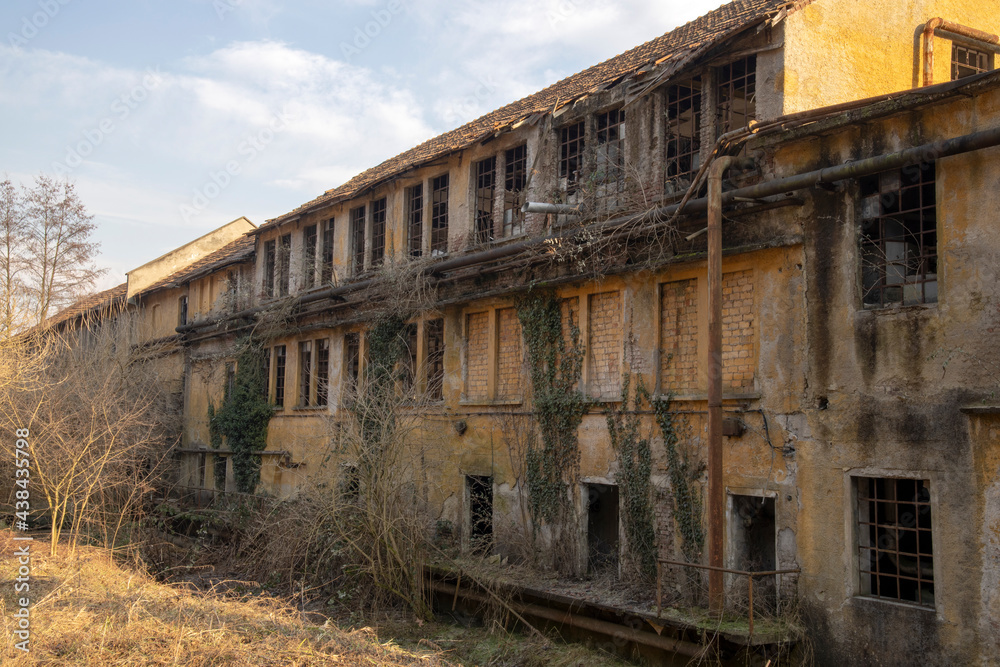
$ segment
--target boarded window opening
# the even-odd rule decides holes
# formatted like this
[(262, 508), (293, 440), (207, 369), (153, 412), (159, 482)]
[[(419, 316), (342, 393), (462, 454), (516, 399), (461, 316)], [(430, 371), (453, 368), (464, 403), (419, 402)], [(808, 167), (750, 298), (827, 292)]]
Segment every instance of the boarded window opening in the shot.
[(858, 478), (857, 482), (858, 502), (858, 538), (860, 585), (862, 595), (928, 606), (934, 606), (933, 547), (929, 482), (925, 480), (882, 478)]
[(493, 543), (493, 478), (489, 476), (466, 476), (466, 480), (469, 497), (469, 547), (474, 553), (487, 554), (492, 551)]
[(588, 570), (594, 572), (612, 569), (617, 570), (619, 553), (619, 494), (618, 485), (586, 484), (587, 500), (587, 524)]
[(893, 170), (860, 179), (861, 202), (859, 243), (864, 304), (869, 306), (904, 305), (937, 302), (937, 259), (935, 169), (934, 163), (925, 163), (898, 170)]

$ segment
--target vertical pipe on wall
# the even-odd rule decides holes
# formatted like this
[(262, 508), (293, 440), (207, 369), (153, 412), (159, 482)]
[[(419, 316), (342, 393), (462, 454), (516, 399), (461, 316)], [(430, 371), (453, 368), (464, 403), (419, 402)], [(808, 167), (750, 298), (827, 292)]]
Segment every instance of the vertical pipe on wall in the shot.
[[(708, 363), (708, 439), (709, 443), (708, 460), (709, 565), (715, 568), (723, 568), (724, 532), (725, 527), (722, 434), (722, 191), (722, 174), (737, 162), (736, 158), (725, 156), (714, 161), (710, 168), (708, 180), (708, 264), (709, 318)], [(709, 573), (709, 607), (712, 614), (721, 615), (724, 607), (723, 573), (712, 569)]]

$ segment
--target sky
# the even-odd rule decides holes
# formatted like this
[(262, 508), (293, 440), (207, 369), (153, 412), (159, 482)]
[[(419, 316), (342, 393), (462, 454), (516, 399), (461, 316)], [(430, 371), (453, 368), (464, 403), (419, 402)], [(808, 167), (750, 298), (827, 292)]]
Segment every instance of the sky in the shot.
[(406, 149), (653, 38), (724, 3), (718, 0), (15, 0), (5, 0), (0, 9), (0, 173), (27, 186), (39, 172), (70, 179), (99, 228), (94, 238), (102, 244), (98, 265), (109, 269), (98, 286), (105, 289), (124, 281), (125, 273), (242, 215), (259, 224), (287, 212)]

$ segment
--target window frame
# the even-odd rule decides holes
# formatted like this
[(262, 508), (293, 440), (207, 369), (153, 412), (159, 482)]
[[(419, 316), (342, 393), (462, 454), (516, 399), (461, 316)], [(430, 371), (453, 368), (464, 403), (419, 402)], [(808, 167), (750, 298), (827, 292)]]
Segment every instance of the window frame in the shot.
[[(860, 308), (867, 310), (878, 310), (914, 306), (928, 307), (938, 303), (939, 269), (939, 235), (937, 204), (938, 164), (932, 161), (897, 169), (888, 170), (857, 179), (857, 193), (855, 247), (858, 266), (857, 275)], [(918, 190), (919, 202), (916, 207), (904, 208), (908, 191)], [(911, 258), (909, 237), (916, 238), (917, 254)], [(907, 298), (907, 291), (914, 293), (914, 287), (919, 287), (919, 299)], [(908, 226), (914, 224), (914, 215), (921, 231), (914, 233)], [(888, 222), (901, 231), (895, 233), (886, 231)], [(876, 237), (869, 234), (874, 223), (878, 224)], [(919, 270), (910, 274), (911, 264), (915, 264)], [(925, 201), (929, 192), (934, 201), (929, 204)], [(899, 299), (892, 297), (893, 290), (898, 290)], [(878, 302), (869, 296), (875, 291)], [(915, 176), (917, 180), (910, 182), (906, 180)], [(892, 187), (898, 179), (898, 187)], [(876, 279), (878, 284), (869, 284)]]
[[(940, 562), (938, 529), (934, 525), (934, 516), (940, 512), (937, 494), (939, 486), (937, 475), (930, 471), (908, 471), (865, 468), (849, 470), (845, 476), (845, 491), (847, 515), (846, 519), (848, 534), (846, 543), (850, 550), (848, 557), (851, 564), (851, 579), (850, 594), (855, 599), (884, 604), (901, 605), (911, 609), (935, 612), (941, 601), (941, 573), (936, 564)], [(872, 524), (861, 519), (871, 517), (862, 510), (863, 501), (879, 502), (875, 499), (861, 497), (861, 485), (871, 481), (889, 481), (898, 482), (911, 482), (922, 485), (927, 492), (926, 500), (922, 500), (917, 503), (908, 503), (896, 500), (886, 500), (888, 504), (925, 505), (929, 510), (928, 528), (920, 528), (920, 519), (916, 517), (916, 532), (924, 531), (928, 533), (931, 544), (929, 555), (932, 571), (930, 580), (924, 579), (918, 574), (917, 600), (902, 599), (897, 591), (896, 597), (871, 594), (871, 581), (866, 583), (862, 577), (876, 573), (888, 578), (894, 577), (912, 580), (897, 574), (866, 571), (862, 569), (862, 550), (872, 550), (889, 554), (890, 550), (882, 547), (879, 539), (873, 547), (863, 534), (867, 526), (873, 526), (878, 529), (878, 523)], [(920, 602), (922, 582), (929, 582), (934, 602)], [(897, 556), (912, 552), (900, 551), (897, 537)], [(918, 570), (920, 561), (918, 556)]]
[(273, 383), (269, 383), (272, 389), (271, 402), (277, 409), (284, 409), (285, 403), (287, 384), (287, 345), (276, 345), (271, 349), (275, 360), (270, 365), (274, 373)]
[(366, 246), (367, 234), (367, 205), (363, 205), (349, 209), (349, 229), (351, 237), (351, 269), (353, 275), (360, 275), (366, 270), (367, 260)]
[(302, 274), (303, 289), (307, 290), (316, 286), (317, 253), (317, 246), (319, 238), (317, 223), (303, 227)]
[(586, 149), (587, 119), (581, 119), (576, 122), (567, 124), (558, 128), (557, 143), (558, 147), (557, 160), (557, 180), (560, 190), (571, 196), (578, 192), (586, 171)]
[(447, 255), (449, 243), (449, 216), (450, 174), (446, 172), (430, 179), (430, 214), (429, 254), (433, 257)]
[[(953, 81), (995, 70), (995, 53), (987, 51), (965, 42), (953, 41), (952, 46), (950, 65), (951, 80)], [(964, 51), (966, 55), (973, 54), (983, 59), (983, 63), (970, 64), (967, 57), (964, 62), (955, 59), (959, 51)]]
[(370, 230), (370, 254), (369, 265), (372, 269), (384, 265), (386, 254), (388, 199), (384, 196), (380, 198), (370, 201), (368, 206), (371, 229)]
[(417, 258), (423, 256), (425, 251), (424, 242), (426, 235), (424, 231), (426, 198), (424, 196), (425, 185), (422, 181), (406, 188), (404, 194), (406, 209), (407, 250), (409, 258)]

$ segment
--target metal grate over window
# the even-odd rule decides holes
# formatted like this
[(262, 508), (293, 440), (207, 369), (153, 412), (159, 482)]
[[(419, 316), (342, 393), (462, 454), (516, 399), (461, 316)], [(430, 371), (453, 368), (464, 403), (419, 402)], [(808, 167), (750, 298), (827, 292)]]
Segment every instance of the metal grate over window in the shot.
[(695, 77), (688, 81), (669, 86), (666, 99), (667, 132), (666, 178), (668, 182), (689, 182), (700, 167), (701, 94), (701, 77)]
[(351, 210), (350, 214), (352, 246), (352, 262), (353, 272), (356, 274), (363, 272), (365, 261), (365, 207), (361, 206)]
[(926, 480), (883, 478), (858, 478), (858, 539), (861, 594), (874, 597), (927, 606), (934, 606), (933, 546), (929, 484)]
[(386, 198), (382, 198), (371, 203), (372, 228), (371, 235), (372, 252), (371, 265), (373, 267), (381, 266), (384, 262), (386, 241), (386, 206), (387, 202)]
[(935, 163), (924, 163), (867, 177), (860, 179), (861, 203), (859, 241), (863, 302), (867, 306), (907, 305), (937, 302), (937, 245)]
[(492, 156), (475, 163), (476, 200), (475, 205), (475, 238), (477, 243), (484, 244), (494, 240), (494, 204), (496, 189), (496, 157)]
[(407, 207), (408, 249), (410, 257), (420, 257), (423, 252), (423, 207), (424, 202), (423, 193), (423, 184), (418, 184), (406, 189)]
[(744, 127), (756, 117), (755, 98), (756, 59), (754, 55), (735, 61), (719, 68), (718, 99), (718, 134), (723, 134)]
[(431, 239), (430, 248), (432, 256), (446, 254), (448, 245), (448, 212), (449, 178), (447, 173), (432, 180), (431, 202), (432, 206), (431, 217)]
[(505, 160), (503, 235), (507, 237), (523, 233), (524, 229), (524, 215), (521, 210), (524, 203), (524, 193), (527, 183), (527, 145), (521, 145), (506, 151), (504, 156)]
[(597, 140), (597, 178), (604, 196), (614, 196), (623, 192), (625, 188), (625, 110), (618, 109), (599, 114), (596, 116), (597, 126), (596, 136)]
[(583, 121), (560, 129), (559, 178), (564, 179), (567, 194), (574, 194), (578, 188), (582, 167), (584, 144), (585, 125)]
[(954, 42), (952, 46), (951, 71), (951, 79), (956, 80), (992, 70), (992, 53), (977, 50)]

